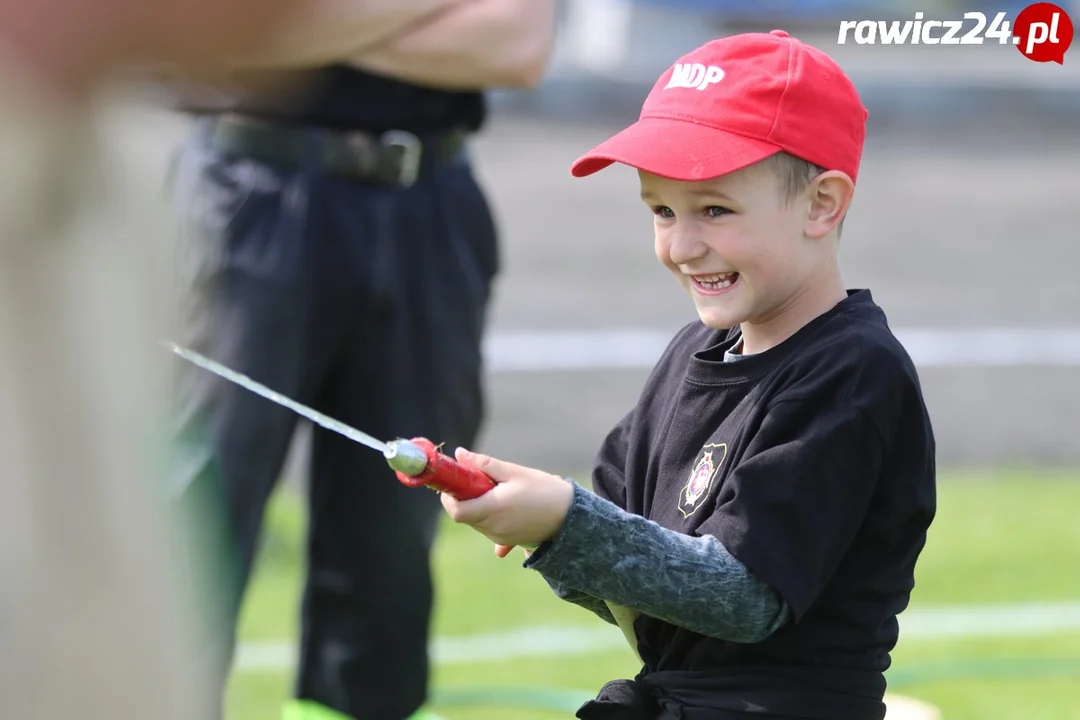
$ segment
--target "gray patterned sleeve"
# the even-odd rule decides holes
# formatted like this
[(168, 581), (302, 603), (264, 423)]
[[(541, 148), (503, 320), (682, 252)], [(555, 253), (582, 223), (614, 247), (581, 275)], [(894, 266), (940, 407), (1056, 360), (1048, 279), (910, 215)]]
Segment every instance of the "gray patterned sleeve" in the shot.
[(751, 643), (764, 639), (789, 620), (789, 610), (776, 590), (754, 575), (713, 536), (694, 537), (668, 530), (654, 522), (628, 512), (574, 483), (574, 497), (564, 525), (554, 540), (541, 546), (524, 562), (525, 567), (538, 571), (560, 596), (605, 616), (580, 596), (599, 599), (598, 609), (606, 600), (704, 635), (734, 642)]

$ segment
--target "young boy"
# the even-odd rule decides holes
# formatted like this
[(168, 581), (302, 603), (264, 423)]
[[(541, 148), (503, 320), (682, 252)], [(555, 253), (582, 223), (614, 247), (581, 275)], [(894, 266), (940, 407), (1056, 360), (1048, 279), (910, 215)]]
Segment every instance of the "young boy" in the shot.
[(443, 495), (444, 506), (454, 520), (471, 525), (496, 542), (500, 557), (516, 545), (534, 548), (524, 565), (541, 573), (558, 595), (620, 625), (644, 664), (635, 680), (611, 682), (578, 711), (577, 718), (675, 719), (796, 718), (876, 720), (884, 717), (885, 671), (898, 636), (897, 616), (908, 604), (915, 566), (935, 511), (935, 442), (915, 369), (868, 290), (846, 290), (837, 262), (838, 239), (859, 169), (867, 114), (850, 80), (826, 55), (778, 31), (717, 39), (688, 54), (659, 78), (637, 122), (574, 163), (573, 174), (581, 178), (618, 161), (639, 170), (642, 198), (654, 214), (656, 255), (691, 295), (701, 320), (684, 327), (665, 350), (634, 409), (612, 430), (599, 451), (591, 491), (547, 473), (462, 451), (458, 460), (486, 471), (498, 484), (489, 494), (463, 503)]

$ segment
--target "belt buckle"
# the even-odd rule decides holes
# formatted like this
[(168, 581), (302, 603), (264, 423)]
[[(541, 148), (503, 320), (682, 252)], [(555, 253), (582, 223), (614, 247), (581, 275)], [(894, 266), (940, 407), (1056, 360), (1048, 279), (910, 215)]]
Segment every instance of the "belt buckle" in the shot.
[(423, 145), (421, 140), (411, 132), (399, 130), (390, 130), (381, 135), (380, 140), (384, 146), (398, 148), (402, 150), (401, 164), (397, 180), (402, 187), (410, 187), (415, 183), (419, 173)]

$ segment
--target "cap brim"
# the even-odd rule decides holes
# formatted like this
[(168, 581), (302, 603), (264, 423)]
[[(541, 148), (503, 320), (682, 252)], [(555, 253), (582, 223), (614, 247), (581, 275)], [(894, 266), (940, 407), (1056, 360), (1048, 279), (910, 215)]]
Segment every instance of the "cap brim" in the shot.
[(748, 166), (780, 151), (781, 147), (771, 143), (691, 122), (668, 118), (642, 118), (575, 161), (571, 168), (572, 176), (585, 177), (616, 163), (627, 165), (669, 179), (685, 181), (700, 181), (727, 174)]

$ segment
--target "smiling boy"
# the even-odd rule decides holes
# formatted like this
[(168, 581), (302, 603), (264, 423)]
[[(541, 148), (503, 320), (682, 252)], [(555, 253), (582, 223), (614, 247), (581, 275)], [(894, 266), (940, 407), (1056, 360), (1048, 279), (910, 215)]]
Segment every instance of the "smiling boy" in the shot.
[(861, 158), (867, 113), (849, 79), (826, 55), (778, 31), (739, 35), (711, 42), (689, 53), (658, 79), (637, 121), (574, 163), (573, 175), (586, 176), (617, 162), (638, 169), (642, 199), (654, 215), (655, 253), (692, 297), (700, 318), (679, 331), (654, 368), (635, 407), (609, 432), (598, 454), (591, 491), (555, 475), (460, 450), (458, 460), (486, 471), (498, 485), (479, 499), (459, 502), (444, 494), (443, 505), (455, 521), (469, 524), (497, 543), (500, 557), (516, 544), (533, 548), (524, 565), (541, 573), (557, 594), (620, 626), (644, 664), (636, 679), (611, 682), (576, 714), (582, 719), (713, 720), (768, 718), (879, 720), (884, 717), (885, 671), (898, 636), (897, 616), (908, 604), (916, 563), (935, 512), (935, 441), (915, 368), (868, 290), (846, 290), (837, 260), (841, 227), (852, 199)]

